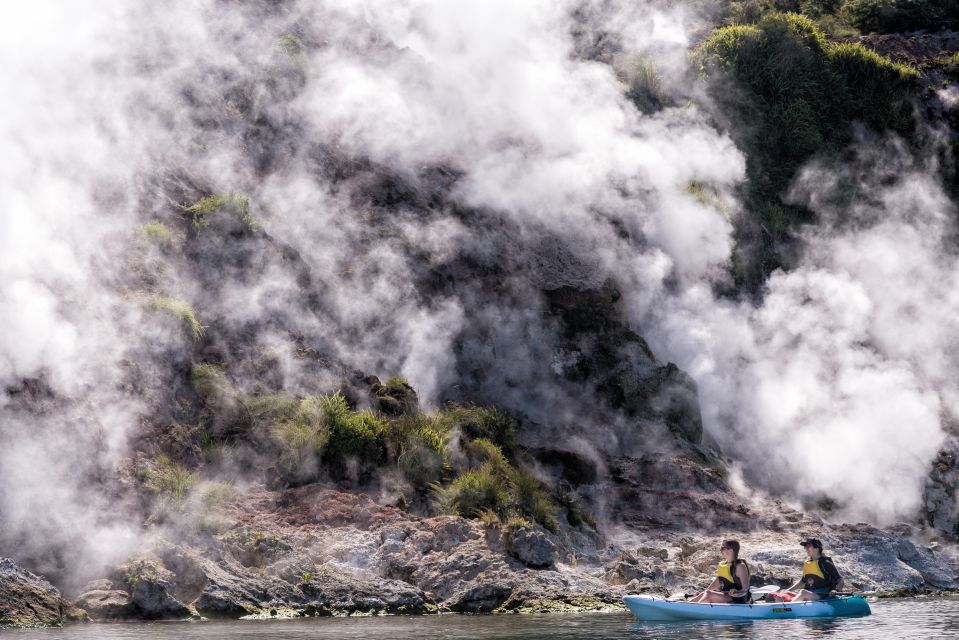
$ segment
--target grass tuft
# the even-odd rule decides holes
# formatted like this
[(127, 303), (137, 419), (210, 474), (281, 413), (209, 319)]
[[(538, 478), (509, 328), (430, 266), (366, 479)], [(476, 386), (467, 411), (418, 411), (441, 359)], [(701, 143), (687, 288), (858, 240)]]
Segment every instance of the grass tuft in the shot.
[(207, 229), (215, 219), (222, 213), (228, 213), (247, 230), (251, 230), (259, 224), (250, 212), (250, 202), (248, 198), (231, 190), (225, 193), (214, 193), (199, 200), (192, 205), (183, 207), (184, 211), (192, 215), (192, 223), (197, 230)]
[(198, 320), (193, 308), (185, 300), (157, 295), (146, 298), (148, 308), (166, 313), (180, 320), (184, 331), (191, 340), (195, 342), (202, 338), (207, 328)]

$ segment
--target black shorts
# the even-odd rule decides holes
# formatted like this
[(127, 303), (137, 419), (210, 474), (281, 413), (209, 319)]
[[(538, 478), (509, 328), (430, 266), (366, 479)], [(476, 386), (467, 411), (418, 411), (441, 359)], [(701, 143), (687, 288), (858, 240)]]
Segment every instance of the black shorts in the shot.
[(752, 602), (751, 596), (748, 594), (742, 596), (736, 597), (731, 597), (731, 604), (748, 604)]

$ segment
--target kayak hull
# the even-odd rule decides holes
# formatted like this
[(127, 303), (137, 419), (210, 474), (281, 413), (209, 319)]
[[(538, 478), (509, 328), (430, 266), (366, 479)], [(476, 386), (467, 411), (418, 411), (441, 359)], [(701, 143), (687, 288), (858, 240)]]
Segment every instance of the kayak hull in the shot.
[(867, 601), (861, 597), (848, 597), (830, 598), (817, 601), (794, 603), (714, 604), (703, 603), (673, 602), (649, 595), (638, 595), (624, 597), (625, 604), (638, 619), (645, 621), (716, 620), (779, 619), (806, 618), (845, 617), (870, 615), (871, 610)]

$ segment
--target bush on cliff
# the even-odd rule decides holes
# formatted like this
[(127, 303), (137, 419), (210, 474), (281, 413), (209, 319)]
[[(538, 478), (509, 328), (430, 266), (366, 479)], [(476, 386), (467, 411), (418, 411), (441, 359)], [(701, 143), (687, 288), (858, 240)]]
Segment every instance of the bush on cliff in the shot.
[(959, 3), (954, 0), (845, 0), (841, 7), (841, 14), (849, 22), (865, 32), (892, 33), (919, 30), (937, 31), (941, 29), (953, 29), (959, 27)]
[(223, 193), (215, 193), (202, 198), (191, 205), (181, 207), (184, 211), (190, 215), (193, 226), (198, 231), (206, 229), (215, 222), (229, 226), (238, 226), (244, 230), (252, 230), (258, 223), (251, 214), (249, 198), (233, 191)]
[(440, 506), (443, 511), (469, 517), (478, 517), (488, 521), (493, 513), (504, 520), (514, 516), (527, 516), (551, 530), (556, 530), (557, 524), (554, 506), (542, 484), (534, 475), (511, 464), (500, 448), (490, 440), (480, 438), (465, 444), (466, 461), (470, 468), (465, 470), (446, 487), (439, 486), (435, 488)]
[[(877, 131), (891, 130), (909, 138), (913, 130), (910, 90), (918, 76), (917, 71), (879, 56), (857, 44), (832, 44), (809, 18), (795, 14), (770, 13), (761, 17), (756, 24), (736, 25), (716, 29), (694, 54), (705, 77), (712, 80), (710, 94), (730, 118), (731, 134), (746, 152), (748, 181), (747, 208), (774, 242), (786, 239), (793, 225), (811, 220), (809, 212), (784, 204), (781, 199), (799, 167), (815, 154), (836, 152), (851, 141), (855, 122)], [(771, 252), (763, 257), (770, 269), (780, 266), (781, 257)], [(736, 231), (741, 235), (747, 231), (741, 228)]]

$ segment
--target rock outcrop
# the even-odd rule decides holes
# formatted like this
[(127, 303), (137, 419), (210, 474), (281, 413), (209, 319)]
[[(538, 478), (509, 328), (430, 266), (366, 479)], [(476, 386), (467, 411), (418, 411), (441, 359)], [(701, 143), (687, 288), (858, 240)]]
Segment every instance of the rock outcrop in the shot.
[(69, 614), (59, 591), (44, 579), (18, 566), (10, 559), (0, 557), (0, 628), (9, 627), (23, 627), (60, 626)]
[[(658, 520), (635, 521), (623, 528), (611, 524), (606, 539), (590, 527), (562, 525), (556, 533), (534, 526), (500, 525), (454, 516), (418, 518), (362, 493), (347, 493), (312, 485), (287, 490), (250, 492), (227, 509), (235, 525), (219, 534), (159, 544), (150, 558), (119, 567), (110, 579), (92, 583), (76, 602), (97, 619), (184, 617), (194, 615), (231, 618), (399, 613), (606, 610), (621, 607), (621, 597), (628, 592), (667, 593), (699, 589), (712, 578), (722, 535), (702, 536), (696, 523), (683, 524), (669, 508)], [(804, 556), (797, 540), (808, 534), (822, 538), (851, 590), (898, 594), (959, 589), (959, 560), (954, 552), (907, 524), (884, 530), (867, 525), (831, 525), (771, 501), (730, 508), (734, 501), (713, 504), (717, 496), (729, 493), (720, 479), (701, 478), (698, 488), (681, 469), (668, 477), (687, 498), (683, 508), (700, 514), (733, 512), (728, 522), (712, 516), (716, 531), (735, 532), (753, 571), (753, 584), (786, 583), (795, 579)], [(651, 484), (657, 466), (625, 464), (618, 473)], [(651, 514), (657, 507), (642, 502)]]

